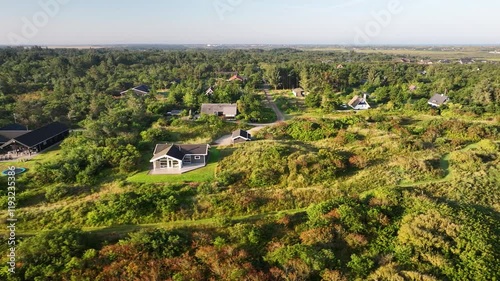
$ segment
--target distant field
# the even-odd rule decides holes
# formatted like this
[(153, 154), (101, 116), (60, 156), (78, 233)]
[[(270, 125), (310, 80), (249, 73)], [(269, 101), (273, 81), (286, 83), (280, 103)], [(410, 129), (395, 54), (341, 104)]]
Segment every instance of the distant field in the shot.
[(325, 47), (326, 48), (303, 49), (306, 51), (343, 51), (347, 52), (353, 50), (356, 52), (371, 54), (369, 53), (388, 54), (402, 56), (409, 56), (428, 57), (432, 59), (458, 59), (466, 57), (470, 57), (480, 59), (496, 61), (500, 61), (500, 54), (494, 54), (489, 52), (495, 51), (495, 48), (470, 47), (455, 49), (445, 48), (441, 49), (431, 48), (426, 49), (422, 48), (354, 48), (331, 48)]

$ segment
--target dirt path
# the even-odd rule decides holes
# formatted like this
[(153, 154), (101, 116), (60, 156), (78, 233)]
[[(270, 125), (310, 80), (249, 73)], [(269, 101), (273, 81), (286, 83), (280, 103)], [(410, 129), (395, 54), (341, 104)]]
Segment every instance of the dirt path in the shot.
[[(279, 110), (278, 106), (274, 103), (270, 94), (269, 91), (268, 87), (265, 87), (261, 90), (265, 92), (267, 102), (269, 106), (275, 113), (277, 117), (277, 121), (270, 123), (248, 123), (249, 126), (255, 127), (247, 131), (252, 135), (253, 135), (262, 129), (266, 127), (274, 125), (280, 122), (282, 122), (286, 120), (284, 114)], [(226, 135), (214, 141), (215, 145), (226, 146), (231, 145), (232, 143), (231, 135)]]
[(264, 89), (264, 90), (268, 103), (275, 113), (277, 117), (277, 121), (275, 122), (280, 122), (285, 121), (285, 117), (283, 113), (281, 112), (277, 106), (273, 101), (271, 95), (270, 97), (269, 91), (268, 89)]

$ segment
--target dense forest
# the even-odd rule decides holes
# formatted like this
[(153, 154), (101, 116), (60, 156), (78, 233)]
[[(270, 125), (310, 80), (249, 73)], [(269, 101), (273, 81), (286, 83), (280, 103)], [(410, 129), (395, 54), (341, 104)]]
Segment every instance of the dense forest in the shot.
[[(253, 50), (203, 50), (49, 49), (36, 47), (0, 49), (0, 127), (16, 122), (34, 129), (58, 120), (75, 130), (57, 147), (24, 162), (0, 162), (0, 171), (10, 166), (23, 166), (29, 170), (17, 179), (16, 274), (7, 273), (8, 235), (1, 231), (2, 280), (500, 280), (500, 64), (492, 62), (418, 64), (429, 58), (408, 54), (409, 64), (397, 56), (346, 51), (308, 51), (292, 49)], [(211, 143), (239, 128), (248, 129), (258, 126), (252, 142), (226, 146), (212, 145), (210, 165), (200, 171), (172, 177), (147, 176), (153, 149), (157, 143)], [(237, 103), (239, 114), (235, 121), (228, 122), (215, 116), (199, 115), (201, 103)], [(344, 106), (353, 96), (368, 93), (372, 110), (350, 111)], [(436, 93), (449, 95), (450, 102), (436, 109), (426, 102)], [(7, 177), (0, 177), (0, 206), (8, 210)], [(151, 89), (150, 95), (119, 94), (142, 83)], [(292, 88), (303, 87), (306, 97), (293, 97)], [(284, 121), (275, 116), (270, 102), (286, 115)], [(230, 77), (237, 74), (245, 81), (229, 81)], [(180, 116), (169, 116), (171, 110), (180, 110)]]
[[(448, 94), (459, 111), (477, 114), (498, 112), (500, 101), (499, 71), (497, 63), (477, 63), (469, 65), (443, 64), (424, 65), (400, 63), (396, 58), (385, 55), (363, 54), (352, 52), (312, 52), (283, 49), (267, 51), (253, 50), (205, 51), (201, 50), (179, 51), (76, 50), (57, 50), (37, 48), (24, 49), (9, 48), (0, 50), (0, 99), (3, 105), (0, 114), (0, 124), (11, 123), (13, 112), (25, 125), (38, 126), (51, 120), (61, 120), (75, 125), (91, 116), (95, 117), (100, 105), (105, 105), (113, 95), (139, 84), (148, 85), (155, 94), (169, 88), (169, 94), (163, 102), (150, 101), (147, 105), (148, 111), (157, 114), (173, 108), (197, 110), (202, 102), (235, 102), (245, 93), (250, 95), (265, 81), (276, 89), (289, 89), (300, 86), (310, 93), (308, 98), (310, 107), (321, 107), (328, 111), (334, 105), (345, 102), (344, 96), (352, 95), (357, 90), (372, 93), (376, 103), (389, 104), (396, 109), (410, 106), (422, 110), (427, 109), (421, 100), (426, 100), (434, 93)], [(242, 88), (230, 84), (220, 83), (212, 97), (203, 94), (221, 78), (228, 78), (232, 73), (238, 73), (248, 79)], [(417, 87), (414, 92), (408, 88), (413, 85)]]

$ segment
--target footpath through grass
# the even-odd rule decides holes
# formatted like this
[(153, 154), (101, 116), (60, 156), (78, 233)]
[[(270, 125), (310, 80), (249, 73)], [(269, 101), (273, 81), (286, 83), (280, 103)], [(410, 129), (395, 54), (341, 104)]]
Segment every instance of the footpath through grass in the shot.
[(169, 183), (173, 184), (189, 182), (205, 182), (213, 180), (215, 176), (215, 170), (220, 159), (220, 151), (216, 148), (210, 148), (210, 154), (208, 164), (207, 166), (184, 174), (176, 175), (149, 175), (149, 170), (140, 172), (132, 176), (127, 179), (128, 182), (141, 183)]
[[(196, 220), (184, 220), (146, 224), (128, 225), (122, 225), (98, 227), (83, 227), (82, 230), (86, 232), (90, 232), (99, 235), (112, 235), (110, 236), (119, 235), (123, 235), (144, 229), (154, 229), (158, 228), (173, 229), (196, 227), (225, 227), (229, 224), (236, 223), (250, 222), (263, 219), (270, 218), (276, 219), (277, 218), (284, 215), (293, 215), (306, 212), (307, 208), (274, 211), (258, 214), (254, 214), (231, 217), (226, 217), (222, 216), (213, 218), (207, 218)], [(53, 230), (44, 230), (40, 231), (32, 230), (34, 231), (29, 231), (18, 233), (19, 236), (34, 236), (42, 232), (49, 232)], [(8, 233), (1, 231), (0, 235), (5, 235)]]

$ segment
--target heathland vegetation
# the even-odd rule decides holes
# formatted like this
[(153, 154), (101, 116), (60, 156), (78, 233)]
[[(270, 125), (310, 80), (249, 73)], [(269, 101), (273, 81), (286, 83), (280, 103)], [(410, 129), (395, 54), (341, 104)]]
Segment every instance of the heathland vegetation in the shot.
[[(14, 113), (18, 123), (35, 128), (52, 121), (64, 122), (75, 129), (61, 145), (26, 162), (0, 162), (1, 170), (11, 165), (27, 167), (29, 171), (17, 178), (16, 207), (17, 274), (6, 274), (6, 254), (2, 256), (1, 280), (450, 280), (500, 280), (500, 65), (496, 63), (434, 64), (401, 63), (395, 55), (335, 51), (263, 50), (61, 50), (0, 48), (0, 126), (12, 123)], [(211, 143), (238, 128), (250, 129), (250, 123), (271, 123), (256, 131), (251, 142), (227, 146), (213, 146), (208, 167), (178, 176), (150, 176), (147, 172), (155, 143)], [(237, 103), (241, 115), (230, 123), (212, 115), (195, 118), (204, 102)], [(343, 107), (353, 96), (368, 92), (371, 110), (356, 113)], [(276, 122), (262, 89), (268, 89), (277, 106), (285, 113), (285, 121)], [(447, 94), (451, 101), (439, 108), (431, 108), (426, 101), (435, 93)], [(141, 83), (151, 87), (151, 95), (142, 96), (118, 93)], [(0, 177), (0, 208), (8, 208), (6, 177)], [(290, 89), (301, 86), (308, 95), (295, 98)], [(0, 252), (8, 253), (7, 235), (0, 240)], [(245, 81), (226, 81), (237, 72)], [(169, 116), (172, 110), (182, 111), (181, 116)], [(413, 61), (427, 58), (414, 56)]]

